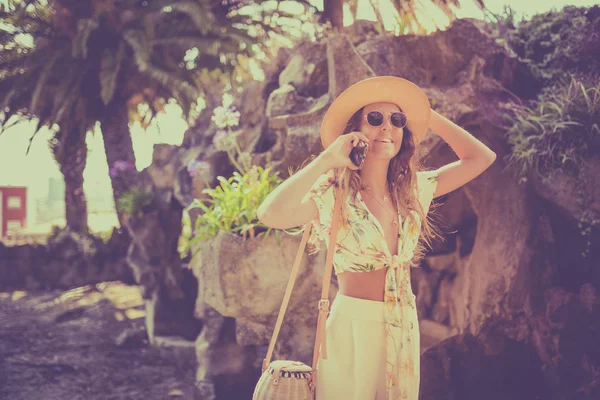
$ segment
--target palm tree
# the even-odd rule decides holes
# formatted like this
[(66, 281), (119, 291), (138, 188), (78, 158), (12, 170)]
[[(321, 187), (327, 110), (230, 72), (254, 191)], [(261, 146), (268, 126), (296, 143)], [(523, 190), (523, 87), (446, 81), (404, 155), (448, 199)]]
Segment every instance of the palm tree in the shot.
[[(3, 0), (0, 4), (0, 16), (6, 23), (4, 31), (0, 26), (0, 100), (0, 125), (14, 116), (39, 119), (39, 127), (58, 125), (54, 149), (69, 189), (75, 188), (65, 203), (79, 211), (67, 214), (70, 226), (87, 231), (87, 224), (77, 223), (72, 219), (85, 220), (84, 196), (73, 196), (74, 192), (80, 193), (81, 175), (85, 161), (85, 135), (98, 121), (101, 127), (109, 166), (124, 162), (135, 165), (128, 125), (132, 118), (140, 118), (136, 108), (144, 103), (149, 111), (143, 120), (150, 121), (169, 99), (174, 98), (187, 116), (192, 115), (198, 98), (202, 95), (201, 76), (207, 71), (220, 70), (229, 74), (236, 68), (240, 57), (251, 55), (264, 34), (274, 27), (235, 12), (244, 3), (240, 1), (177, 0)], [(115, 201), (133, 184), (132, 179), (125, 181), (116, 176), (111, 176)], [(28, 35), (34, 40), (31, 49), (18, 43)]]
[[(416, 11), (418, 6), (422, 5), (427, 1), (421, 0), (388, 0), (396, 11), (394, 17), (401, 25), (405, 27), (405, 31), (419, 32), (424, 30), (420, 22)], [(356, 16), (358, 0), (325, 0), (324, 4), (323, 21), (327, 21), (331, 23), (332, 27), (339, 30), (343, 29), (344, 6), (348, 4), (352, 17)], [(455, 18), (454, 13), (449, 5), (460, 6), (460, 0), (429, 0), (443, 11), (451, 20)], [(380, 6), (381, 0), (369, 0), (380, 22), (384, 19), (380, 11)], [(484, 0), (474, 0), (481, 9), (485, 8), (484, 4)]]
[[(174, 98), (183, 109), (186, 116), (192, 116), (197, 98), (203, 94), (202, 83), (207, 71), (221, 70), (228, 75), (238, 70), (240, 57), (250, 56), (268, 32), (283, 33), (271, 21), (265, 24), (265, 10), (260, 10), (261, 15), (237, 12), (247, 6), (259, 6), (267, 1), (254, 0), (1, 0), (0, 15), (6, 25), (0, 31), (0, 125), (13, 117), (37, 117), (39, 126), (59, 126), (53, 149), (66, 181), (66, 206), (73, 209), (67, 212), (67, 224), (79, 231), (87, 231), (84, 200), (81, 188), (82, 174), (85, 163), (85, 135), (98, 121), (101, 125), (109, 167), (119, 162), (135, 165), (128, 123), (136, 118), (148, 124), (170, 98)], [(325, 2), (324, 18), (339, 28), (343, 23), (343, 6), (347, 1), (356, 10), (356, 0), (333, 0)], [(414, 16), (415, 1), (392, 0), (400, 17)], [(134, 183), (111, 174), (115, 201)], [(21, 45), (19, 39), (28, 35), (33, 39), (33, 47)], [(149, 111), (142, 118), (136, 110), (142, 103)], [(317, 10), (306, 0), (296, 0), (313, 11)], [(443, 7), (458, 0), (435, 2)], [(284, 15), (278, 7), (274, 12)]]

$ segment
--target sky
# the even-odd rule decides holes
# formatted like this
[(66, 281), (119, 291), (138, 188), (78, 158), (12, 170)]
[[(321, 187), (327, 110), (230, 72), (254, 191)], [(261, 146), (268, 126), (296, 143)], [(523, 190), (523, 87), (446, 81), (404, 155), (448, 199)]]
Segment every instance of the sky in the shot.
[[(49, 130), (42, 130), (33, 141), (29, 155), (25, 155), (33, 127), (28, 124), (20, 124), (6, 130), (0, 137), (0, 186), (27, 186), (31, 203), (36, 198), (41, 198), (47, 195), (49, 178), (62, 178), (57, 165), (53, 159), (48, 147), (48, 141), (51, 137)], [(151, 164), (152, 150), (155, 143), (181, 144), (187, 126), (181, 115), (181, 110), (175, 105), (168, 105), (166, 114), (160, 116), (155, 124), (145, 131), (138, 125), (130, 126), (131, 130), (137, 168), (141, 170)], [(88, 160), (84, 175), (84, 190), (87, 197), (108, 198), (112, 196), (100, 129), (94, 131), (88, 134)], [(520, 16), (530, 17), (535, 14), (553, 9), (562, 9), (565, 5), (590, 6), (597, 4), (598, 0), (573, 0), (569, 1), (553, 0), (486, 0), (487, 7), (496, 14), (501, 14), (505, 5), (509, 5)], [(458, 17), (482, 18), (483, 14), (475, 4), (475, 0), (462, 0), (462, 8), (455, 10)], [(447, 17), (435, 6), (427, 6), (419, 11), (424, 15), (443, 24)], [(370, 19), (374, 16), (367, 0), (359, 0), (359, 18)], [(390, 7), (389, 0), (379, 0), (381, 7)], [(318, 7), (322, 7), (322, 0), (311, 0)], [(424, 4), (432, 4), (426, 0)]]

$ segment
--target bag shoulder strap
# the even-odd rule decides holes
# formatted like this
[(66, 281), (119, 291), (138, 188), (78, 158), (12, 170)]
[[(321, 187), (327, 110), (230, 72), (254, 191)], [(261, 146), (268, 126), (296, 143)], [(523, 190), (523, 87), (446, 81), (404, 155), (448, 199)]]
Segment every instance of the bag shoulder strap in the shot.
[[(326, 355), (324, 336), (325, 321), (329, 310), (329, 290), (330, 286), (333, 262), (333, 258), (339, 227), (341, 208), (341, 188), (337, 186), (331, 230), (327, 253), (326, 262), (322, 285), (321, 298), (318, 303), (319, 313), (313, 358), (313, 372), (315, 369), (318, 358), (320, 344), (323, 343), (323, 350)], [(310, 233), (313, 227), (312, 220), (307, 226), (303, 235), (299, 249), (296, 255), (293, 267), (288, 282), (275, 326), (269, 345), (265, 359), (263, 360), (262, 371), (266, 370), (271, 361), (275, 344), (277, 340), (297, 276), (299, 268)]]

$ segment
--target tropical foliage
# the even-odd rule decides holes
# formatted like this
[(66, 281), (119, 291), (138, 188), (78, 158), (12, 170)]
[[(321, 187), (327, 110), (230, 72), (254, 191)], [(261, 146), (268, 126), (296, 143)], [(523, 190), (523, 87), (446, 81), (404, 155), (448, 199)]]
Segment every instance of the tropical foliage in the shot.
[[(283, 18), (285, 13), (279, 11), (258, 9), (250, 15), (241, 13), (247, 2), (196, 0), (4, 0), (0, 5), (0, 16), (4, 22), (0, 33), (0, 125), (13, 124), (22, 119), (37, 119), (39, 128), (46, 126), (57, 128), (53, 149), (62, 170), (71, 170), (64, 178), (69, 180), (83, 171), (86, 157), (72, 157), (72, 147), (85, 147), (85, 134), (100, 122), (109, 166), (121, 161), (135, 163), (127, 123), (137, 120), (147, 127), (170, 99), (174, 99), (183, 109), (186, 116), (193, 120), (204, 85), (224, 76), (232, 76), (232, 82), (248, 78), (247, 58), (262, 50), (261, 45), (270, 32), (286, 33), (276, 20)], [(116, 187), (113, 180), (115, 203), (128, 187)]]
[(147, 207), (152, 203), (153, 197), (152, 191), (146, 188), (135, 186), (133, 186), (125, 192), (119, 199), (119, 207), (128, 218), (138, 219), (142, 217), (145, 209)]
[(221, 176), (217, 178), (220, 184), (216, 187), (206, 189), (202, 192), (209, 196), (209, 200), (201, 200), (197, 199), (190, 205), (189, 209), (199, 208), (204, 213), (197, 218), (194, 227), (194, 238), (189, 245), (193, 245), (197, 241), (214, 237), (220, 231), (232, 232), (241, 235), (245, 238), (260, 236), (259, 227), (268, 235), (270, 230), (258, 221), (256, 211), (265, 198), (281, 183), (281, 178), (269, 168), (264, 169), (259, 166), (253, 166), (247, 173), (241, 174), (236, 171), (232, 177), (226, 178)]
[[(462, 4), (460, 0), (390, 0), (392, 8), (391, 12), (384, 10), (379, 0), (368, 0), (376, 16), (378, 24), (383, 31), (384, 12), (387, 18), (392, 17), (395, 21), (395, 28), (393, 28), (395, 34), (420, 33), (425, 33), (427, 30), (423, 22), (431, 23), (430, 15), (424, 11), (424, 6), (431, 4), (431, 3), (443, 11), (450, 21), (456, 18), (455, 14), (451, 6), (458, 7)], [(331, 22), (332, 26), (339, 29), (343, 27), (343, 20), (344, 16), (342, 10), (346, 5), (353, 19), (356, 19), (358, 8), (359, 0), (332, 0), (325, 2), (324, 16), (324, 20)], [(484, 0), (473, 0), (482, 9), (485, 7)]]
[(512, 105), (511, 112), (507, 115), (509, 125), (508, 140), (513, 149), (509, 162), (515, 165), (522, 176), (527, 176), (531, 171), (547, 176), (558, 170), (569, 170), (576, 173), (585, 158), (600, 154), (600, 86), (598, 82), (586, 83), (572, 76), (569, 80), (545, 89), (530, 107), (523, 105)]
[[(241, 150), (232, 129), (238, 125), (240, 114), (235, 107), (226, 108), (221, 106), (213, 110), (213, 120), (219, 129), (213, 140), (214, 147), (218, 150), (226, 152), (231, 162), (237, 170), (232, 177), (217, 176), (220, 185), (210, 188), (210, 164), (204, 161), (194, 160), (187, 165), (188, 172), (193, 179), (202, 179), (207, 188), (201, 192), (208, 197), (204, 199), (195, 199), (187, 210), (200, 209), (201, 213), (196, 219), (192, 230), (191, 220), (183, 219), (184, 224), (180, 241), (180, 253), (184, 256), (190, 248), (199, 241), (214, 237), (220, 231), (235, 233), (241, 235), (244, 239), (257, 237), (264, 234), (267, 238), (271, 230), (259, 221), (257, 215), (257, 209), (264, 200), (282, 181), (277, 172), (272, 172), (272, 167), (263, 168), (252, 164), (250, 153)], [(278, 238), (279, 232), (275, 231)]]
[[(97, 0), (9, 0), (1, 9), (1, 16), (13, 29), (4, 31), (1, 38), (4, 49), (1, 59), (3, 103), (9, 109), (4, 119), (25, 111), (39, 117), (41, 123), (73, 124), (87, 122), (87, 129), (93, 122), (103, 120), (108, 106), (116, 102), (134, 99), (134, 106), (144, 101), (153, 113), (158, 111), (166, 99), (175, 98), (188, 116), (200, 94), (197, 83), (203, 67), (209, 69), (233, 70), (240, 55), (252, 54), (261, 31), (253, 26), (240, 24), (241, 16), (228, 16), (228, 7), (219, 2), (202, 1), (128, 0), (101, 1)], [(35, 40), (31, 49), (16, 45), (18, 35), (30, 35)]]
[[(85, 198), (81, 187), (83, 170), (85, 166), (85, 136), (98, 122), (101, 126), (109, 166), (119, 162), (135, 162), (127, 123), (138, 121), (144, 126), (150, 125), (154, 118), (172, 98), (183, 108), (185, 116), (192, 122), (199, 110), (198, 98), (202, 96), (206, 100), (216, 97), (206, 89), (216, 82), (222, 88), (249, 80), (252, 76), (249, 71), (250, 57), (265, 52), (265, 44), (277, 35), (284, 40), (293, 33), (298, 37), (299, 23), (309, 21), (312, 15), (319, 15), (335, 25), (346, 3), (356, 12), (356, 0), (326, 2), (326, 10), (320, 11), (308, 1), (187, 0), (4, 0), (0, 4), (0, 16), (4, 23), (0, 28), (0, 126), (24, 119), (35, 119), (39, 123), (34, 135), (44, 126), (52, 127), (55, 133), (52, 149), (68, 183), (67, 206), (78, 212), (71, 212), (70, 225), (77, 225), (76, 230), (86, 231), (87, 225), (75, 223), (76, 219), (85, 220)], [(418, 30), (417, 9), (421, 1), (392, 1), (405, 28), (414, 22), (413, 30)], [(119, 197), (127, 191), (128, 185), (116, 185), (113, 179), (113, 190), (118, 211)], [(434, 3), (451, 15), (449, 5), (458, 5), (458, 0), (445, 0)], [(286, 11), (291, 3), (302, 8), (300, 13), (291, 14)], [(372, 2), (375, 10), (379, 10), (378, 3)]]
[(600, 69), (600, 46), (597, 37), (597, 32), (600, 21), (600, 14), (592, 9), (577, 7), (565, 7), (564, 10), (535, 15), (529, 21), (523, 21), (514, 29), (509, 32), (508, 39), (509, 44), (519, 57), (524, 60), (530, 65), (535, 77), (546, 87), (560, 80), (568, 79), (570, 74), (595, 75), (597, 79)]

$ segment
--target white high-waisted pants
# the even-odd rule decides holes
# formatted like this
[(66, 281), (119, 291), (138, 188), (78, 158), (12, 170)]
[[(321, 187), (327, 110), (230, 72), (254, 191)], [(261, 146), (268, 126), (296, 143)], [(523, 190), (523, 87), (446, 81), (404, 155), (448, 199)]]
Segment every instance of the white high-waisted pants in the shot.
[(329, 316), (326, 322), (327, 360), (322, 359), (322, 353), (317, 364), (317, 377), (316, 400), (385, 400), (386, 396), (385, 369), (386, 337), (383, 302), (355, 298), (342, 295), (338, 293), (333, 302)]

